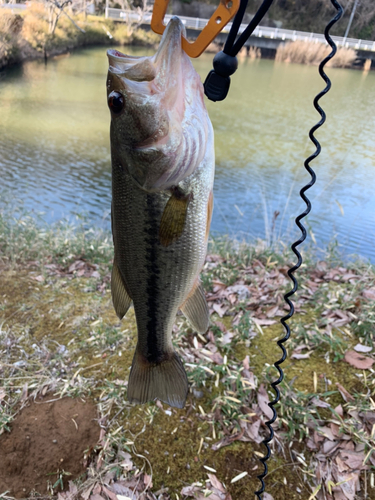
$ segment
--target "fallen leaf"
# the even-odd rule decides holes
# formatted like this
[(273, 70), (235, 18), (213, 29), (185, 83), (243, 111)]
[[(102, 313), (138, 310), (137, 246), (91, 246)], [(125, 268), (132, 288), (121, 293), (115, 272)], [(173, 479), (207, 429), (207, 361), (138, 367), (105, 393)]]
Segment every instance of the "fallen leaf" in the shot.
[(37, 275), (39, 276), (33, 277), (31, 278), (39, 282), (43, 282), (44, 281), (44, 277), (41, 275)]
[(332, 454), (338, 447), (339, 445), (339, 443), (327, 440), (325, 441), (324, 442), (322, 448), (321, 446), (321, 451), (326, 455)]
[(229, 307), (223, 304), (221, 305), (215, 303), (213, 306), (214, 311), (217, 312), (221, 319), (225, 314)]
[(271, 318), (277, 315), (281, 315), (279, 310), (278, 305), (272, 307), (266, 311), (266, 316), (269, 318)]
[(355, 351), (364, 353), (366, 352), (370, 352), (372, 349), (372, 347), (363, 345), (364, 344), (358, 343), (354, 348)]
[(145, 473), (144, 476), (143, 480), (144, 482), (145, 488), (152, 488), (153, 485), (152, 480), (152, 476)]
[(344, 450), (346, 451), (341, 451), (339, 455), (343, 462), (345, 462), (350, 469), (354, 470), (363, 468), (363, 462), (365, 458), (365, 454), (362, 452), (356, 452), (348, 450)]
[(218, 327), (223, 333), (227, 332), (227, 328), (226, 327), (222, 322), (218, 321), (214, 323), (216, 324), (214, 325), (218, 326)]
[(336, 441), (336, 436), (334, 436), (330, 427), (325, 426), (323, 427), (319, 427), (317, 430), (317, 432), (327, 438), (331, 441)]
[(343, 417), (344, 413), (343, 408), (341, 404), (340, 404), (334, 409), (337, 414), (342, 417)]
[(240, 440), (241, 440), (244, 434), (244, 430), (241, 431), (241, 432), (227, 436), (226, 436), (216, 443), (211, 446), (212, 450), (216, 451), (225, 446), (231, 445), (230, 444), (235, 441)]
[(229, 344), (234, 336), (234, 333), (232, 332), (226, 332), (221, 339), (219, 339), (222, 345), (226, 345)]
[(317, 407), (325, 408), (329, 408), (331, 405), (327, 402), (321, 400), (317, 397), (315, 397), (311, 399), (311, 404)]
[(199, 489), (197, 487), (191, 486), (185, 486), (187, 487), (183, 487), (180, 493), (184, 496), (194, 496), (194, 494), (197, 490), (199, 493)]
[(131, 459), (131, 455), (129, 453), (125, 452), (123, 452), (123, 456), (124, 460), (119, 464), (125, 469), (123, 470), (128, 471), (132, 470), (133, 466), (133, 463)]
[[(338, 491), (333, 491), (333, 499), (336, 500), (347, 500), (347, 498), (344, 493), (340, 490), (336, 490)], [(330, 498), (332, 498), (331, 496)]]
[(273, 413), (272, 409), (268, 406), (269, 398), (266, 390), (264, 384), (261, 384), (258, 391), (257, 397), (259, 406), (263, 412), (268, 418), (268, 419), (272, 419), (273, 415)]
[(93, 488), (94, 488), (94, 484), (92, 484), (88, 489), (81, 493), (81, 498), (82, 496), (83, 500), (88, 500), (88, 499), (90, 496), (90, 494)]
[(258, 318), (254, 318), (254, 316), (252, 319), (257, 325), (262, 326), (269, 326), (277, 323), (279, 321), (268, 319)]
[(218, 479), (215, 474), (209, 473), (207, 473), (208, 476), (212, 485), (213, 486), (220, 491), (224, 493), (225, 493), (225, 489), (222, 484)]
[(362, 293), (363, 297), (364, 297), (371, 300), (375, 300), (375, 290), (374, 288), (372, 289), (364, 290)]
[(241, 301), (245, 300), (246, 298), (250, 297), (250, 292), (248, 287), (244, 285), (232, 285), (234, 286), (229, 286), (226, 290), (227, 293), (234, 293), (238, 295), (238, 299)]
[(342, 280), (345, 281), (349, 281), (351, 279), (359, 279), (360, 277), (361, 276), (351, 273), (346, 273), (342, 276)]
[(245, 370), (249, 370), (250, 367), (249, 362), (249, 355), (245, 355), (247, 356), (244, 358), (242, 363)]
[[(261, 443), (263, 440), (262, 435), (261, 437), (259, 433), (261, 422), (260, 418), (257, 421), (251, 424), (247, 423), (248, 422), (240, 421), (240, 423), (241, 427), (245, 430), (246, 438), (247, 441), (252, 441), (257, 443)], [(245, 440), (244, 437), (240, 440), (243, 441)]]
[(355, 500), (356, 496), (356, 484), (358, 480), (358, 474), (354, 473), (341, 473), (337, 471), (336, 476), (336, 481), (337, 488), (341, 490), (344, 494), (347, 500)]
[(354, 351), (347, 351), (344, 358), (346, 362), (355, 367), (359, 369), (367, 369), (371, 368), (375, 360), (368, 357), (362, 355)]
[(350, 401), (354, 401), (354, 397), (352, 396), (351, 395), (340, 383), (336, 383), (336, 387), (337, 386), (339, 391), (343, 398), (346, 402)]
[(305, 359), (309, 358), (313, 351), (311, 351), (304, 354), (297, 353), (293, 352), (293, 354), (289, 357), (292, 359)]
[(116, 494), (112, 491), (107, 488), (108, 487), (103, 486), (102, 489), (103, 493), (105, 493), (110, 499), (111, 500), (118, 500), (118, 498)]
[(266, 492), (264, 492), (263, 495), (263, 500), (274, 500), (274, 497), (270, 494)]

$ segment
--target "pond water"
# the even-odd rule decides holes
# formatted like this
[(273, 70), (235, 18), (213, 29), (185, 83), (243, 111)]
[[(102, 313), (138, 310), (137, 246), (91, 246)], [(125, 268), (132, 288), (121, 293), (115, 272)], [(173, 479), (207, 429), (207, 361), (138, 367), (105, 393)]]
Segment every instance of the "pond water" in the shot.
[[(106, 102), (105, 87), (107, 61), (105, 48), (82, 49), (71, 55), (50, 60), (46, 66), (39, 60), (0, 73), (0, 191), (1, 203), (15, 206), (21, 202), (25, 209), (40, 213), (48, 223), (62, 218), (74, 219), (76, 214), (85, 214), (90, 224), (108, 227), (111, 196), (109, 125), (110, 120)], [(215, 200), (212, 232), (242, 239), (265, 238), (269, 241), (280, 239), (289, 245), (297, 234), (293, 220), (304, 207), (297, 192), (309, 178), (303, 167), (304, 159), (315, 150), (308, 138), (308, 130), (320, 118), (311, 104), (315, 94), (325, 86), (315, 67), (278, 63), (268, 60), (250, 60), (244, 59), (233, 77), (229, 95), (223, 103), (206, 102), (214, 126), (216, 155)], [(314, 208), (307, 222), (310, 235), (320, 249), (336, 239), (346, 256), (357, 253), (375, 262), (374, 234), (375, 222), (375, 72), (365, 73), (353, 70), (328, 69), (334, 88), (321, 102), (328, 116), (327, 122), (317, 135), (324, 149), (318, 160), (311, 163), (318, 175), (317, 185), (309, 191)], [(193, 63), (203, 80), (211, 68), (213, 55), (204, 55)], [(126, 48), (132, 54), (152, 54), (147, 50)]]

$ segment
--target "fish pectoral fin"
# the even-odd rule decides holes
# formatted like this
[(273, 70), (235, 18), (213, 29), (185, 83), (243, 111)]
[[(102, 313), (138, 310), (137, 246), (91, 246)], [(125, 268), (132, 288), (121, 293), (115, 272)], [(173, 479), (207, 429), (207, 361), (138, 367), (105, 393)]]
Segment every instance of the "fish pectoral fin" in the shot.
[(128, 310), (132, 302), (132, 300), (127, 291), (115, 259), (114, 260), (111, 278), (111, 291), (114, 308), (119, 319), (123, 318)]
[(159, 233), (159, 237), (160, 243), (164, 246), (168, 246), (180, 238), (182, 234), (185, 225), (188, 207), (189, 203), (192, 198), (192, 194), (182, 194), (177, 187), (172, 191), (172, 195), (167, 203), (161, 218)]
[(197, 332), (202, 333), (206, 332), (209, 326), (209, 311), (202, 286), (199, 282), (193, 289), (193, 293), (190, 294), (186, 300), (181, 306), (180, 308), (192, 326)]
[(145, 403), (157, 398), (173, 407), (183, 408), (185, 404), (188, 391), (188, 380), (182, 362), (176, 353), (172, 352), (165, 355), (165, 359), (158, 363), (151, 363), (139, 352), (137, 347), (134, 357), (129, 378), (127, 394), (128, 400), (132, 403)]

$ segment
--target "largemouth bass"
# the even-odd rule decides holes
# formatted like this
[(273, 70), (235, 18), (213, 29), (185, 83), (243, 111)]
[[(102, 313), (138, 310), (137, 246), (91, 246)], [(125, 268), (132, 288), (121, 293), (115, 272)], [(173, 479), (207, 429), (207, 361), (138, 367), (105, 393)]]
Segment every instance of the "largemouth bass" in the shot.
[(181, 361), (171, 344), (172, 329), (179, 307), (197, 332), (205, 332), (209, 324), (208, 308), (199, 279), (199, 274), (204, 263), (213, 204), (214, 154), (213, 129), (204, 103), (203, 86), (188, 57), (181, 48), (181, 36), (185, 30), (180, 20), (174, 16), (167, 26), (156, 54), (151, 57), (137, 57), (125, 55), (115, 50), (108, 50), (109, 68), (107, 84), (108, 103), (111, 113), (112, 200), (112, 228), (114, 247), (114, 259), (111, 285), (114, 308), (119, 318), (123, 318), (133, 301), (138, 331), (138, 340), (129, 378), (127, 395), (130, 402), (143, 403), (156, 398), (172, 406), (183, 408), (188, 392), (187, 376)]

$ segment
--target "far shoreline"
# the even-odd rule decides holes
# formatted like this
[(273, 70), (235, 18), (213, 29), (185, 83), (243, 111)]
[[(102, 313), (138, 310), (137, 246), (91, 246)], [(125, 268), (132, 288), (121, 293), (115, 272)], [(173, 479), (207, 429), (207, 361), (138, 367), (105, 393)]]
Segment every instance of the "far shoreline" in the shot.
[[(148, 25), (130, 26), (126, 23), (113, 21), (102, 16), (89, 15), (85, 20), (83, 15), (74, 16), (76, 27), (66, 18), (61, 18), (54, 33), (50, 34), (45, 12), (39, 8), (31, 7), (19, 14), (4, 8), (0, 9), (0, 32), (3, 36), (0, 45), (0, 71), (25, 62), (41, 59), (47, 60), (54, 57), (69, 53), (80, 48), (99, 46), (108, 47), (115, 46), (143, 46), (147, 48), (155, 48), (160, 40), (160, 36), (152, 32)], [(330, 49), (323, 44), (315, 44), (308, 42), (297, 41), (284, 43), (276, 51), (264, 50), (254, 47), (244, 47), (238, 55), (238, 59), (271, 59), (282, 62), (312, 65), (318, 65)], [(359, 62), (363, 59), (355, 50), (338, 47), (337, 55), (332, 61), (332, 67), (343, 67), (347, 69), (358, 69), (367, 71), (374, 68), (371, 59), (366, 59), (363, 65)], [(215, 53), (223, 49), (223, 45), (215, 41), (206, 49), (206, 53)]]

